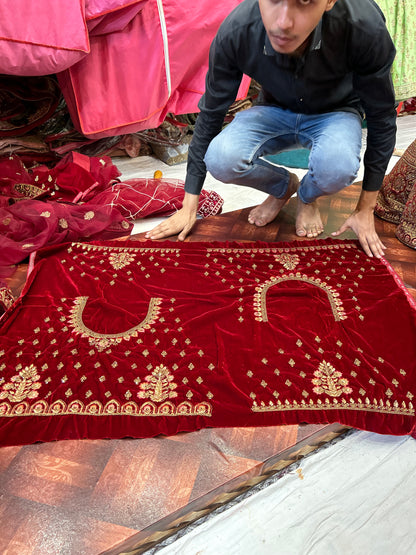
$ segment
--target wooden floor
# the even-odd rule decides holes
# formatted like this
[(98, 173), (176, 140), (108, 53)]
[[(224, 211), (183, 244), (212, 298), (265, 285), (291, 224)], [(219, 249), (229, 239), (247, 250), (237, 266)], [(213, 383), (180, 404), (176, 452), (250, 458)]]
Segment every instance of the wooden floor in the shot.
[[(0, 553), (11, 555), (108, 555), (142, 553), (182, 527), (213, 510), (337, 436), (345, 432), (347, 428), (337, 425), (305, 425), (267, 428), (214, 429), (173, 436), (139, 440), (65, 441), (18, 447), (0, 448)], [(248, 208), (199, 221), (188, 241), (216, 240), (245, 241), (290, 241), (298, 238), (294, 235), (295, 200), (291, 199), (278, 219), (264, 228), (256, 228), (247, 223)], [(376, 219), (377, 230), (387, 247), (386, 256), (416, 300), (416, 252), (400, 243), (394, 236), (395, 225)], [(327, 235), (337, 229), (354, 208), (360, 191), (358, 184), (337, 195), (319, 201)], [(24, 265), (9, 282), (15, 293), (20, 289), (25, 270)], [(342, 238), (354, 238), (353, 233), (345, 233)], [(134, 239), (145, 240), (140, 234)]]

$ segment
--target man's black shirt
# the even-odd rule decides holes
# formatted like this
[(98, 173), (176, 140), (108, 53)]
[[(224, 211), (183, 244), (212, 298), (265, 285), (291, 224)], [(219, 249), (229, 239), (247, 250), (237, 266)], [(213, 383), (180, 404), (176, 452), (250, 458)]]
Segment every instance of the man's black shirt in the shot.
[(325, 13), (312, 34), (308, 47), (301, 57), (278, 53), (273, 50), (263, 25), (257, 0), (244, 0), (223, 22), (211, 46), (205, 93), (199, 103), (199, 111), (193, 139), (189, 151), (185, 190), (196, 195), (201, 191), (206, 174), (203, 158), (210, 142), (221, 130), (226, 113), (236, 97), (243, 74), (248, 75), (263, 87), (259, 103), (278, 106), (296, 113), (317, 114), (335, 111), (352, 111), (365, 116), (368, 130), (364, 167), (363, 190), (375, 191), (380, 188), (395, 144), (396, 122), (395, 98), (391, 77), (391, 68), (395, 55), (395, 48), (386, 27), (383, 13), (373, 0), (338, 0), (332, 9)]

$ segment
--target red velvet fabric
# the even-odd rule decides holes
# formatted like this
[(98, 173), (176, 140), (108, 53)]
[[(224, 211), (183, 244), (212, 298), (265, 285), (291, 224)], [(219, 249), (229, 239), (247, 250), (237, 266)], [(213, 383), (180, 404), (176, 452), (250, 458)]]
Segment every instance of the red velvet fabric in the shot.
[(415, 434), (416, 356), (416, 305), (386, 260), (369, 259), (355, 242), (329, 239), (286, 243), (202, 243), (111, 241), (69, 244), (40, 251), (21, 298), (2, 317), (0, 331), (0, 445), (8, 445), (72, 438), (95, 438), (148, 437), (208, 427), (249, 426), (335, 422), (384, 434)]

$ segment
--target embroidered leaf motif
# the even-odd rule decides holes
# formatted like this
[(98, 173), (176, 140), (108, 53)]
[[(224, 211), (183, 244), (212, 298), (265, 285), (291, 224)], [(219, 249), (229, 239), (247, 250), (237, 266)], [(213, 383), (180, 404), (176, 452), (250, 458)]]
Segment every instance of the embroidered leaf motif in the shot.
[(112, 265), (114, 269), (119, 270), (128, 265), (132, 262), (134, 261), (134, 255), (127, 252), (114, 252), (110, 254), (109, 259), (110, 264)]
[(315, 386), (312, 390), (317, 394), (325, 393), (333, 397), (338, 397), (344, 393), (347, 394), (352, 392), (352, 390), (348, 385), (349, 383), (347, 379), (342, 377), (342, 373), (338, 371), (330, 364), (324, 361), (319, 364), (319, 369), (314, 372), (315, 378), (311, 381)]
[(141, 391), (138, 393), (138, 397), (142, 399), (150, 398), (153, 402), (162, 402), (169, 398), (177, 397), (177, 393), (174, 391), (177, 387), (176, 383), (172, 383), (174, 378), (173, 376), (165, 366), (160, 365), (153, 371), (151, 375), (146, 376), (145, 380), (146, 381), (140, 384)]
[(32, 364), (20, 371), (19, 374), (12, 377), (10, 382), (3, 385), (2, 391), (0, 393), (0, 399), (7, 399), (12, 402), (20, 402), (27, 398), (33, 399), (39, 396), (37, 390), (41, 388), (41, 383), (38, 381), (40, 377), (35, 366)]
[(298, 255), (293, 255), (285, 253), (285, 254), (276, 255), (275, 258), (276, 261), (281, 263), (285, 269), (290, 270), (291, 270), (295, 269), (297, 265), (298, 265), (300, 260)]

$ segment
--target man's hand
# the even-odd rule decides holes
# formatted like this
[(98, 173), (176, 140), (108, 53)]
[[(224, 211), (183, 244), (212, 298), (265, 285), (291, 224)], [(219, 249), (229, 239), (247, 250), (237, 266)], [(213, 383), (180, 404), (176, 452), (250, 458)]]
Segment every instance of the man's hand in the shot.
[(181, 209), (152, 229), (145, 234), (145, 237), (149, 239), (161, 239), (173, 235), (179, 234), (177, 238), (181, 241), (183, 241), (191, 230), (196, 221), (198, 205), (199, 195), (194, 195), (189, 193), (185, 193), (183, 204)]
[(359, 201), (355, 210), (338, 230), (332, 233), (332, 236), (338, 236), (348, 229), (352, 229), (357, 236), (363, 249), (368, 256), (379, 258), (384, 256), (384, 251), (386, 247), (381, 241), (376, 232), (374, 220), (374, 209), (377, 197), (377, 191), (362, 191)]

